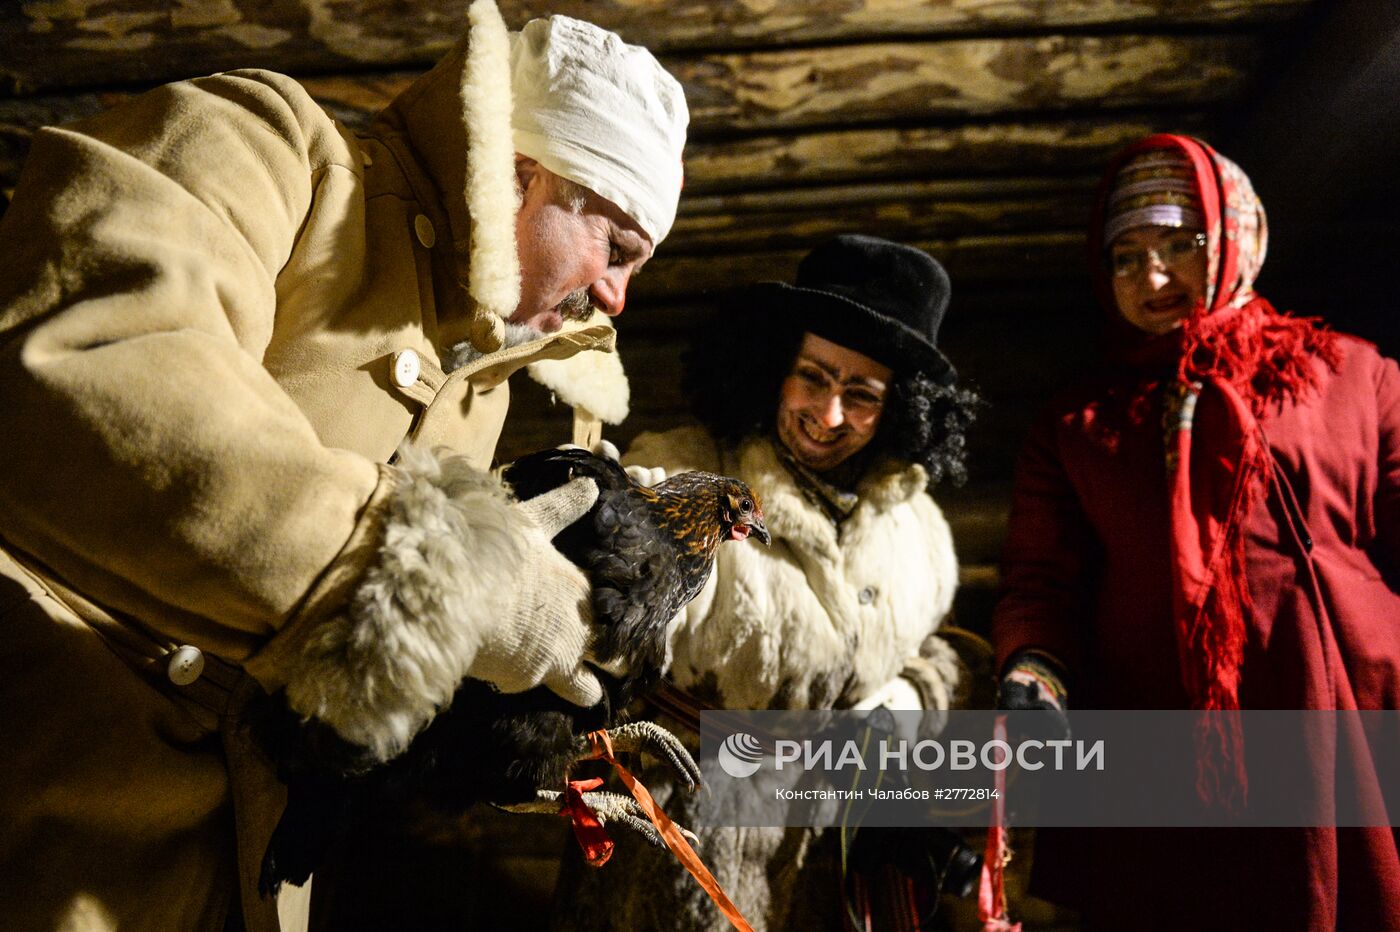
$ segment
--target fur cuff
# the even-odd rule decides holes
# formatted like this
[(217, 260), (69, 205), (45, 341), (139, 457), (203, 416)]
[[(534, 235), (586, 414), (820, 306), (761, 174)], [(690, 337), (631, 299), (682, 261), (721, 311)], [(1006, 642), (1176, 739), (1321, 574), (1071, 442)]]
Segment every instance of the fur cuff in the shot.
[(900, 675), (911, 682), (919, 693), (925, 710), (948, 710), (953, 704), (958, 686), (964, 675), (964, 669), (958, 656), (951, 645), (935, 635), (927, 639), (923, 647), (925, 654), (907, 659)]
[(440, 458), (405, 445), (399, 456), (400, 483), (385, 500), (381, 545), (342, 613), (317, 626), (303, 647), (295, 672), (286, 685), (288, 703), (295, 712), (326, 722), (345, 740), (369, 749), (380, 761), (395, 757), (452, 697), (474, 659), (484, 631), (507, 615), (513, 588), (505, 583), (519, 567), (526, 546), (507, 492), (497, 480), (470, 467), (463, 457)]

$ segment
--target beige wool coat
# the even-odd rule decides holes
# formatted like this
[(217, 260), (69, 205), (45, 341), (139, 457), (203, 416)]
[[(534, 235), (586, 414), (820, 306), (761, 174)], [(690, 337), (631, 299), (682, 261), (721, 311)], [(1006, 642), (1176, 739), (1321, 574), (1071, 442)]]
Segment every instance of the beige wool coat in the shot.
[[(484, 470), (465, 483), (430, 454), (394, 461), (402, 442), (463, 455), (478, 471), (489, 468), (508, 402), (508, 375), (534, 363), (560, 388), (569, 376), (545, 362), (612, 347), (613, 330), (596, 324), (450, 366), (450, 349), (472, 337), (489, 349), (518, 298), (508, 36), (493, 4), (473, 3), (470, 36), (360, 134), (337, 124), (289, 77), (244, 70), (162, 87), (81, 124), (39, 132), (0, 232), (0, 740), (0, 924), (15, 929), (204, 929), (276, 929), (276, 908), (254, 892), (260, 858), (283, 803), (271, 765), (251, 743), (243, 711), (251, 696), (284, 688), (292, 705), (384, 758), (398, 752), (451, 695), (487, 629), (503, 615), (523, 545), (507, 492)], [(589, 402), (594, 411), (626, 405), (616, 395)]]

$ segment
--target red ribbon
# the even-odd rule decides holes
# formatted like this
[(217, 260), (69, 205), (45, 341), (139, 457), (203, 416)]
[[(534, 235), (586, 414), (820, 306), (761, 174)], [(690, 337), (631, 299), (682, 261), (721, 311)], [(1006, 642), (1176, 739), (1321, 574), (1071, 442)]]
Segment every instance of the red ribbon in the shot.
[(565, 801), (560, 814), (569, 816), (574, 835), (588, 864), (599, 869), (610, 859), (615, 846), (599, 819), (583, 798), (584, 793), (598, 788), (604, 783), (602, 778), (568, 781), (565, 791)]
[(676, 826), (654, 800), (646, 787), (619, 762), (614, 755), (611, 740), (605, 729), (587, 734), (593, 748), (593, 756), (604, 760), (610, 764), (656, 828), (662, 839), (678, 860), (696, 880), (738, 932), (753, 932), (752, 928)]
[[(996, 795), (993, 802), (991, 823), (988, 830), (979, 890), (979, 917), (983, 923), (983, 932), (1021, 932), (1021, 924), (1011, 922), (1007, 912), (1004, 888), (1004, 869), (1010, 858), (1005, 811), (1006, 781), (1006, 767), (996, 771), (995, 782)], [(1006, 714), (996, 716), (994, 727), (994, 740), (1006, 742)]]

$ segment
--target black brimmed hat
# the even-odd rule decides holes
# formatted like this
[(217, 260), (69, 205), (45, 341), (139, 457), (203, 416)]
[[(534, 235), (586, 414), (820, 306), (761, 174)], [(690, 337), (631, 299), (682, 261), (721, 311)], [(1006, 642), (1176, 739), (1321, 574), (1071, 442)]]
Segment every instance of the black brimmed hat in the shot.
[(952, 384), (957, 377), (954, 368), (937, 348), (937, 334), (950, 298), (950, 282), (946, 272), (936, 260), (920, 249), (875, 237), (860, 235), (841, 235), (815, 248), (800, 262), (795, 283), (761, 282), (747, 289), (747, 302), (756, 309), (766, 307), (793, 315), (795, 322), (807, 331), (861, 353), (902, 374), (917, 369), (944, 386)]

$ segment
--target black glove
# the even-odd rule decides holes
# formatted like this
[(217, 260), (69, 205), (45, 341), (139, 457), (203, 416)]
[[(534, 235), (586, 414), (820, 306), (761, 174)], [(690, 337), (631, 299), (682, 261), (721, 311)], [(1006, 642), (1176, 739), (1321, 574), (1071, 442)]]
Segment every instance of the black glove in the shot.
[(1046, 719), (1045, 729), (1054, 738), (1068, 738), (1070, 734), (1064, 667), (1056, 660), (1044, 652), (1027, 650), (1017, 653), (1009, 659), (999, 685), (997, 710), (1010, 712), (1047, 711), (1053, 715), (1033, 717)]

